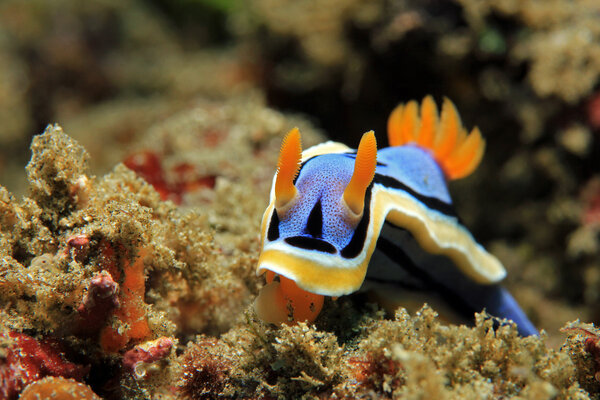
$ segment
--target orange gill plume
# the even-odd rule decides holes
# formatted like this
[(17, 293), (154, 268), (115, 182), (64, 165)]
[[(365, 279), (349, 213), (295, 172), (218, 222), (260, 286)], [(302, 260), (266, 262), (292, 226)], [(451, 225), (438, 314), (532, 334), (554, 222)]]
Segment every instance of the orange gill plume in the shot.
[(299, 171), (302, 153), (301, 138), (300, 133), (298, 128), (294, 128), (288, 132), (283, 140), (278, 161), (277, 174), (275, 185), (275, 207), (278, 213), (283, 212), (292, 204), (291, 201), (297, 196), (297, 190), (294, 184), (294, 180)]
[(357, 223), (364, 211), (364, 200), (366, 191), (374, 177), (377, 163), (377, 145), (374, 133), (373, 131), (369, 131), (362, 136), (357, 152), (355, 161), (353, 174), (351, 179), (343, 193), (343, 199), (348, 208), (354, 214), (353, 216)]
[(477, 167), (482, 159), (485, 147), (485, 143), (478, 128), (474, 127), (469, 135), (462, 125), (459, 115), (454, 105), (449, 99), (445, 98), (442, 106), (441, 117), (438, 117), (437, 107), (431, 96), (427, 96), (423, 99), (420, 110), (417, 101), (411, 101), (406, 104), (397, 106), (392, 112), (388, 120), (388, 135), (390, 146), (400, 146), (408, 144), (412, 144), (429, 150), (436, 161), (440, 166), (448, 179), (457, 179), (465, 177), (472, 173)]

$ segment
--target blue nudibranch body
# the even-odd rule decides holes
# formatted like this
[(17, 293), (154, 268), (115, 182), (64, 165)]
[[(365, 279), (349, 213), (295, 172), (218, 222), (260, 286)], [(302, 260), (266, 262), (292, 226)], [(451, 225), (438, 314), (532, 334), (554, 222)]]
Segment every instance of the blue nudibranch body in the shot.
[(321, 310), (324, 296), (341, 296), (366, 288), (379, 287), (399, 298), (433, 303), (464, 319), (472, 318), (474, 313), (485, 309), (493, 316), (514, 320), (523, 336), (538, 333), (509, 293), (497, 283), (505, 277), (506, 272), (500, 261), (477, 243), (455, 214), (446, 181), (466, 176), (476, 169), (483, 155), (485, 144), (477, 127), (467, 134), (453, 104), (445, 99), (440, 116), (432, 98), (427, 95), (420, 106), (414, 101), (399, 106), (392, 112), (388, 121), (389, 147), (378, 151), (373, 131), (364, 133), (357, 151), (335, 142), (327, 142), (302, 151), (299, 131), (295, 127), (284, 139), (268, 206), (262, 220), (262, 250), (258, 261), (257, 274), (266, 273), (267, 283), (256, 300), (255, 307), (260, 318), (274, 323), (314, 320)]

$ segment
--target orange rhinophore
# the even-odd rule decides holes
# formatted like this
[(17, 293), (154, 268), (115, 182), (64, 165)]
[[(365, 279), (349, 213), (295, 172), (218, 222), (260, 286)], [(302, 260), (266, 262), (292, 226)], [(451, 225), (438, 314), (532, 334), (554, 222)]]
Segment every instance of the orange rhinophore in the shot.
[(283, 141), (281, 148), (277, 171), (277, 176), (275, 186), (276, 208), (284, 207), (287, 204), (295, 197), (297, 192), (294, 184), (294, 180), (299, 171), (302, 151), (300, 133), (298, 128), (293, 128), (286, 136)]
[(343, 197), (346, 204), (355, 215), (361, 216), (363, 212), (366, 189), (372, 181), (375, 174), (377, 159), (377, 146), (374, 132), (371, 131), (364, 134), (358, 148), (352, 177), (345, 190)]

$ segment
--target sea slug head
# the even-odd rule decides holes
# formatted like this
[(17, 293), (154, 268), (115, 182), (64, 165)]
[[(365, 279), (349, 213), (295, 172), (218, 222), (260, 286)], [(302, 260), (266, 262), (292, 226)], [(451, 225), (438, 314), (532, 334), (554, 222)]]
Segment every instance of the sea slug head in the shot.
[(294, 128), (283, 141), (278, 164), (278, 170), (271, 195), (272, 200), (263, 217), (263, 246), (257, 269), (258, 275), (266, 272), (267, 284), (256, 301), (256, 310), (261, 319), (271, 322), (293, 322), (301, 320), (313, 321), (323, 305), (323, 295), (338, 296), (358, 289), (364, 276), (350, 268), (345, 268), (344, 250), (352, 243), (354, 233), (364, 214), (366, 192), (375, 174), (377, 151), (374, 133), (369, 131), (364, 135), (356, 153), (325, 154), (302, 160), (300, 133)]

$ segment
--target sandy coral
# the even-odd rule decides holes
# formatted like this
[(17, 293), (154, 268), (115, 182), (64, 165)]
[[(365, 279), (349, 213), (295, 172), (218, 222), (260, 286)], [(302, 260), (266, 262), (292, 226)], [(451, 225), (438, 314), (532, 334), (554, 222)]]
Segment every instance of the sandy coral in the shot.
[[(280, 329), (267, 328), (264, 324), (253, 320), (249, 323), (227, 333), (219, 341), (200, 338), (193, 344), (189, 344), (186, 352), (183, 357), (183, 371), (179, 382), (180, 392), (185, 398), (218, 398), (217, 393), (224, 398), (300, 398), (308, 393), (315, 395), (328, 393), (334, 385), (340, 383), (345, 377), (344, 369), (340, 368), (343, 362), (341, 349), (332, 333), (316, 330), (303, 323), (293, 326), (284, 326)], [(202, 397), (204, 393), (209, 397)]]
[[(33, 292), (34, 287), (26, 284), (31, 281), (33, 270), (47, 275), (47, 281), (37, 284), (50, 286), (59, 282), (64, 285), (62, 292), (67, 299), (61, 299), (59, 303), (72, 305), (85, 288), (70, 279), (58, 279), (63, 274), (80, 273), (79, 282), (93, 279), (93, 272), (108, 271), (114, 281), (120, 285), (119, 298), (120, 307), (115, 310), (115, 329), (136, 330), (135, 339), (146, 337), (150, 332), (139, 318), (147, 312), (144, 298), (147, 269), (150, 264), (155, 275), (163, 270), (170, 274), (183, 272), (197, 276), (189, 282), (201, 280), (203, 284), (208, 284), (210, 276), (219, 277), (215, 269), (207, 269), (203, 272), (189, 272), (189, 266), (215, 262), (218, 253), (210, 243), (211, 236), (207, 233), (206, 217), (192, 213), (187, 216), (176, 213), (172, 205), (162, 204), (156, 192), (124, 167), (117, 168), (114, 173), (106, 176), (97, 187), (94, 181), (89, 183), (89, 200), (82, 203), (78, 197), (71, 195), (73, 186), (77, 185), (83, 173), (84, 153), (55, 126), (39, 137), (33, 145), (34, 154), (28, 170), (33, 181), (32, 196), (26, 200), (27, 211), (23, 211), (5, 191), (3, 232), (8, 241), (4, 247), (7, 257), (3, 258), (7, 272), (10, 264), (14, 265), (11, 276), (16, 279), (19, 270), (23, 270), (22, 283), (12, 286), (10, 292), (17, 298), (25, 291)], [(73, 233), (89, 237), (89, 257), (81, 257), (70, 250), (74, 245)], [(60, 318), (48, 317), (48, 329), (55, 329)], [(175, 261), (176, 270), (171, 269), (175, 249), (180, 252), (181, 261)], [(186, 225), (190, 229), (185, 235), (175, 234), (172, 230), (184, 231)], [(168, 226), (156, 218), (169, 215)], [(39, 302), (31, 303), (32, 308), (40, 306), (39, 297), (43, 290), (37, 294)], [(54, 151), (64, 155), (51, 160)], [(196, 244), (196, 248), (189, 249), (188, 240)], [(91, 270), (81, 269), (82, 264), (92, 266)], [(26, 263), (27, 273), (24, 266), (16, 267), (16, 263)], [(179, 247), (179, 240), (185, 240), (186, 244)], [(181, 225), (170, 225), (178, 219)], [(117, 328), (124, 323), (130, 328)], [(39, 258), (42, 254), (45, 258), (43, 263)], [(159, 320), (156, 314), (151, 320)], [(137, 320), (141, 325), (136, 329)], [(156, 227), (149, 231), (146, 227)], [(213, 286), (221, 286), (214, 281)], [(162, 283), (168, 285), (168, 280)]]
[[(74, 195), (77, 191), (78, 180), (84, 175), (87, 165), (88, 153), (79, 145), (63, 134), (58, 126), (54, 126), (47, 129), (46, 134), (36, 136), (33, 140), (31, 145), (32, 157), (26, 168), (30, 184), (30, 199), (43, 208), (39, 217), (43, 225), (48, 227), (52, 231), (57, 231), (60, 218), (69, 214), (77, 208), (81, 199)], [(61, 149), (58, 158), (56, 153), (57, 149)]]
[(243, 380), (247, 380), (252, 385), (260, 384), (257, 389), (277, 398), (289, 396), (298, 397), (307, 392), (318, 393), (326, 392), (346, 377), (339, 367), (342, 362), (342, 350), (339, 346), (335, 336), (329, 332), (319, 331), (311, 328), (304, 323), (293, 326), (283, 326), (278, 330), (261, 330), (265, 328), (255, 326), (258, 331), (258, 335), (252, 338), (253, 340), (245, 345), (246, 358), (241, 360), (241, 366), (247, 375)]

